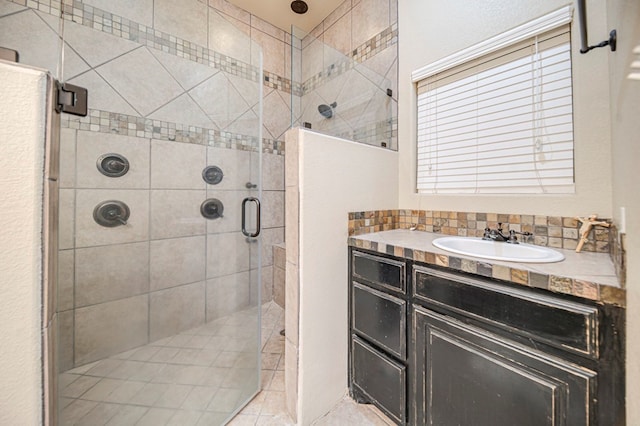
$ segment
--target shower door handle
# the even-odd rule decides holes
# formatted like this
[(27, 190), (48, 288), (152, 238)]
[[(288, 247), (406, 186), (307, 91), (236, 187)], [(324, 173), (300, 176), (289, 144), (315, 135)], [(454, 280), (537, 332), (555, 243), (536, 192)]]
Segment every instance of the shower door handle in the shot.
[[(242, 232), (245, 236), (253, 238), (257, 237), (261, 231), (261, 207), (259, 199), (254, 197), (246, 197), (242, 202)], [(256, 206), (256, 230), (253, 234), (246, 229), (246, 205), (250, 202), (254, 202)]]

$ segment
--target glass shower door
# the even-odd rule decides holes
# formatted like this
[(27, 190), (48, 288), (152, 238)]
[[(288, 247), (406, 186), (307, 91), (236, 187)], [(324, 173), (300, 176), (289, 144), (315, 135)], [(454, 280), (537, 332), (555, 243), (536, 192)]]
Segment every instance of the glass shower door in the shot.
[[(262, 53), (244, 32), (199, 0), (145, 2), (85, 0), (66, 6), (63, 16), (64, 61), (62, 65), (63, 81), (88, 89), (88, 116), (62, 115), (61, 166), (57, 365), (59, 374), (58, 398), (59, 424), (224, 424), (259, 391), (260, 373), (260, 246), (258, 205), (260, 198)], [(38, 11), (39, 19), (53, 20), (55, 10)]]

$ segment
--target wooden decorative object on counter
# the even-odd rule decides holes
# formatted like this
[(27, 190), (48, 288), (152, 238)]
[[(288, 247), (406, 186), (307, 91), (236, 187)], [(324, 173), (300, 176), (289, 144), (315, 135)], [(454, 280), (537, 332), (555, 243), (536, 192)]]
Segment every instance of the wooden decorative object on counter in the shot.
[(597, 215), (593, 214), (585, 218), (577, 217), (574, 218), (582, 223), (582, 225), (579, 230), (580, 240), (575, 251), (579, 253), (584, 245), (588, 240), (588, 235), (592, 228), (592, 227), (597, 226), (609, 227), (611, 224), (605, 221), (601, 221), (597, 220)]

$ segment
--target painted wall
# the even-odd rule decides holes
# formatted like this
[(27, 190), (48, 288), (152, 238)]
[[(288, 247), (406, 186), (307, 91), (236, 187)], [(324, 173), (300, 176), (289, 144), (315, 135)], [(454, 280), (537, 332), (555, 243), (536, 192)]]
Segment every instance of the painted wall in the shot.
[[(0, 185), (2, 189), (2, 226), (0, 230), (0, 298), (2, 305), (0, 312), (0, 336), (2, 343), (0, 356), (0, 424), (15, 424), (36, 425), (42, 422), (41, 300), (42, 224), (41, 213), (42, 209), (45, 125), (46, 75), (43, 71), (19, 67), (0, 61), (0, 79), (5, 85), (0, 105)], [(23, 96), (30, 92), (34, 96)]]
[[(565, 0), (542, 0), (534, 2), (519, 2), (516, 8), (510, 0), (490, 0), (479, 2), (456, 0), (444, 2), (433, 0), (406, 0), (399, 3), (400, 50), (399, 55), (399, 125), (398, 129), (400, 160), (400, 207), (405, 208), (437, 210), (501, 212), (568, 216), (593, 213), (606, 217), (611, 217), (611, 166), (608, 70), (608, 56), (603, 52), (581, 55), (577, 53), (579, 48), (579, 31), (575, 22), (572, 26), (573, 46), (575, 157), (576, 193), (572, 195), (548, 196), (447, 196), (417, 195), (415, 189), (415, 159), (416, 153), (415, 90), (411, 80), (412, 71), (521, 24), (571, 3)], [(594, 43), (598, 36), (608, 34), (606, 18), (605, 2), (588, 0), (589, 30)]]
[[(382, 208), (394, 209), (397, 202), (397, 153), (387, 150), (296, 129), (290, 132), (298, 132), (297, 143), (290, 144), (287, 135), (287, 225), (287, 286), (291, 284), (291, 261), (297, 261), (299, 285), (299, 321), (298, 424), (307, 425), (328, 412), (344, 395), (347, 385), (348, 313), (348, 264), (347, 260), (348, 212)], [(289, 292), (287, 288), (287, 317), (290, 311)], [(287, 337), (289, 338), (289, 318), (287, 318)], [(286, 359), (286, 369), (290, 367), (290, 358)], [(294, 229), (299, 230), (295, 241)]]
[(640, 284), (640, 198), (637, 187), (638, 179), (638, 165), (640, 161), (640, 148), (638, 141), (640, 134), (640, 122), (638, 118), (640, 111), (640, 81), (627, 79), (631, 62), (640, 59), (640, 54), (633, 54), (634, 47), (640, 45), (640, 3), (635, 0), (616, 0), (607, 3), (609, 28), (618, 30), (618, 51), (610, 57), (611, 117), (612, 124), (613, 216), (619, 227), (621, 222), (620, 207), (626, 208), (627, 289), (627, 424), (637, 424), (640, 418), (640, 361), (637, 355), (640, 350)]

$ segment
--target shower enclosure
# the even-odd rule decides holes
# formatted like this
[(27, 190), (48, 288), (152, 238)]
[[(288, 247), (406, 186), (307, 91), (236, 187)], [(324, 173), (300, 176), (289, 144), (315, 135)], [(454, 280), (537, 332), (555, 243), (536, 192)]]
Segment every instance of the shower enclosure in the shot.
[(351, 51), (347, 54), (296, 27), (292, 27), (291, 69), (292, 91), (292, 126), (306, 128), (340, 138), (396, 150), (397, 146), (397, 93), (394, 93), (394, 82), (385, 77), (395, 65), (392, 57), (386, 57), (396, 52), (389, 50), (374, 59), (375, 54), (387, 47), (392, 41), (393, 36), (391, 27), (366, 45)]
[(50, 376), (58, 385), (49, 397), (49, 408), (57, 424), (210, 424), (226, 424), (260, 389), (261, 242), (260, 223), (262, 132), (262, 55), (260, 47), (205, 2), (154, 0), (132, 2), (123, 0), (0, 0), (0, 46), (18, 50), (21, 63), (49, 70), (58, 80), (88, 89), (87, 116), (61, 114), (57, 291), (55, 295), (55, 361)]

